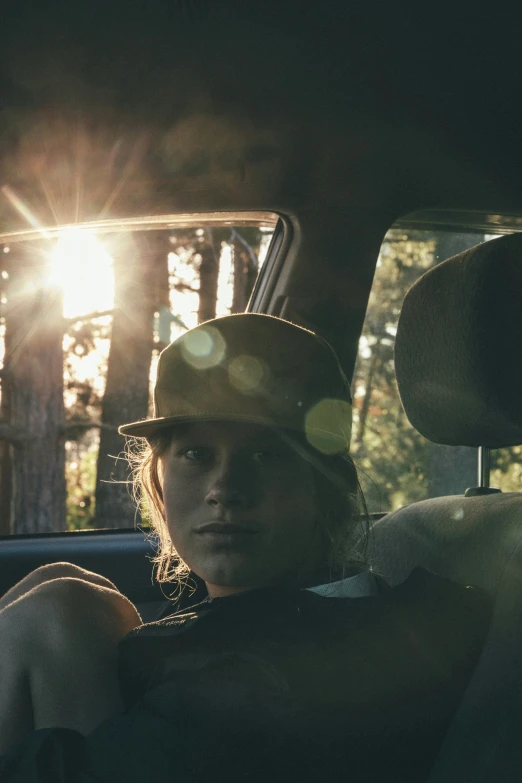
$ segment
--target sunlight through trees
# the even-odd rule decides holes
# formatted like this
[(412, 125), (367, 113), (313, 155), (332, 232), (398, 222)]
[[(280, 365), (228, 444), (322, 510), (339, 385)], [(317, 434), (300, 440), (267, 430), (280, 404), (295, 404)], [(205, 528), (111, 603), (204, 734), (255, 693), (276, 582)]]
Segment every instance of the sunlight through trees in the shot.
[(116, 432), (119, 424), (146, 417), (151, 409), (151, 389), (159, 352), (181, 332), (208, 318), (245, 309), (274, 229), (254, 226), (200, 228), (189, 228), (96, 233), (91, 229), (69, 228), (46, 238), (0, 247), (1, 348), (4, 355), (1, 373), (0, 459), (0, 534), (56, 531), (89, 527), (132, 527), (139, 519), (129, 493), (129, 468), (122, 456), (125, 440)]

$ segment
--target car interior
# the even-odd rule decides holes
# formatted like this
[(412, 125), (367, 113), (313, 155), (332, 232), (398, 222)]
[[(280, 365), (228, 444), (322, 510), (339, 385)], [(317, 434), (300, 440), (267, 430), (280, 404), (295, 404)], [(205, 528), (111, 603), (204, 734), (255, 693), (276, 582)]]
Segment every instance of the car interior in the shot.
[[(39, 565), (67, 561), (109, 577), (149, 622), (176, 592), (153, 582), (154, 542), (129, 493), (129, 471), (117, 425), (148, 415), (151, 379), (160, 349), (186, 328), (215, 315), (246, 310), (279, 316), (316, 331), (334, 346), (354, 391), (354, 452), (372, 521), (367, 556), (371, 569), (395, 586), (417, 566), (488, 592), (495, 608), (483, 654), (429, 778), (430, 783), (519, 779), (522, 772), (522, 687), (519, 654), (522, 644), (521, 466), (522, 422), (522, 214), (518, 19), (498, 16), (503, 35), (493, 34), (490, 16), (454, 7), (451, 16), (368, 4), (296, 2), (249, 3), (176, 0), (145, 12), (140, 4), (66, 7), (10, 11), (1, 53), (0, 336), (4, 360), (0, 372), (0, 595)], [(123, 387), (117, 368), (141, 366), (141, 386), (114, 401)], [(205, 285), (214, 285), (214, 302), (205, 301)]]

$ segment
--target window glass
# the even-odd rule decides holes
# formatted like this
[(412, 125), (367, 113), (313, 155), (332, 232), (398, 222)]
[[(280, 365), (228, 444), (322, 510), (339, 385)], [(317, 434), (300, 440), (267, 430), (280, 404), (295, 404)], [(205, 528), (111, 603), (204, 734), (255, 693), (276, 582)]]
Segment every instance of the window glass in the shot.
[(277, 216), (257, 213), (254, 217), (224, 216), (185, 223), (180, 216), (58, 228), (0, 237), (0, 535), (53, 532), (86, 528), (132, 527), (140, 519), (130, 495), (128, 465), (122, 453), (124, 439), (116, 433), (119, 424), (141, 419), (152, 413), (151, 390), (160, 351), (183, 331), (213, 317), (245, 310), (274, 231)]
[[(394, 341), (402, 302), (408, 289), (426, 271), (442, 261), (479, 243), (493, 239), (495, 235), (463, 231), (450, 231), (392, 228), (386, 235), (381, 249), (362, 335), (354, 378), (354, 421), (352, 450), (361, 474), (361, 479), (370, 511), (379, 512), (393, 510), (403, 505), (430, 497), (463, 493), (466, 488), (477, 484), (477, 449), (433, 444), (422, 437), (410, 424), (401, 406), (394, 372)], [(504, 491), (519, 491), (522, 486), (522, 447), (492, 451), (491, 485), (499, 487)]]

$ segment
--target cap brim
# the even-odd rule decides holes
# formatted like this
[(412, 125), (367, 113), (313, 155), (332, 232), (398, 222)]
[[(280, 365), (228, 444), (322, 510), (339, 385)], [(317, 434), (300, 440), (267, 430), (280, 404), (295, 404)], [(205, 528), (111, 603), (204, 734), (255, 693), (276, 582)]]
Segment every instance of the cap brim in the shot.
[(276, 421), (272, 418), (252, 415), (238, 414), (218, 412), (209, 412), (205, 414), (184, 415), (144, 420), (120, 426), (117, 431), (122, 435), (147, 438), (161, 430), (177, 424), (211, 421), (226, 421), (259, 424), (269, 427), (296, 430), (301, 430), (301, 428), (297, 428), (295, 422), (281, 421)]
[[(186, 415), (166, 417), (140, 421), (120, 426), (118, 430), (121, 435), (143, 438), (148, 438), (164, 429), (177, 424), (200, 422), (223, 421), (259, 424), (273, 429), (288, 430), (298, 432), (304, 432), (304, 426), (296, 426), (296, 422), (290, 422), (283, 419), (278, 421), (273, 418), (250, 415), (218, 412), (209, 412), (205, 414)], [(306, 429), (308, 439), (313, 446), (324, 453), (339, 453), (349, 447), (349, 443), (344, 436), (313, 427)], [(317, 437), (324, 444), (329, 444), (326, 449), (318, 445)]]

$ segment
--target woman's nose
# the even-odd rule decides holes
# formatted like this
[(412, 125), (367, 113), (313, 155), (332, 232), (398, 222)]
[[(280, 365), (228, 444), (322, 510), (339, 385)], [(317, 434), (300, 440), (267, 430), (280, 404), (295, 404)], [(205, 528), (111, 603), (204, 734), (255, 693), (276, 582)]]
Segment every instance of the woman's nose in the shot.
[(254, 488), (245, 471), (238, 466), (228, 465), (222, 465), (213, 478), (206, 496), (206, 501), (208, 505), (215, 507), (220, 506), (224, 508), (239, 507), (243, 506), (246, 507), (252, 504), (254, 495)]

